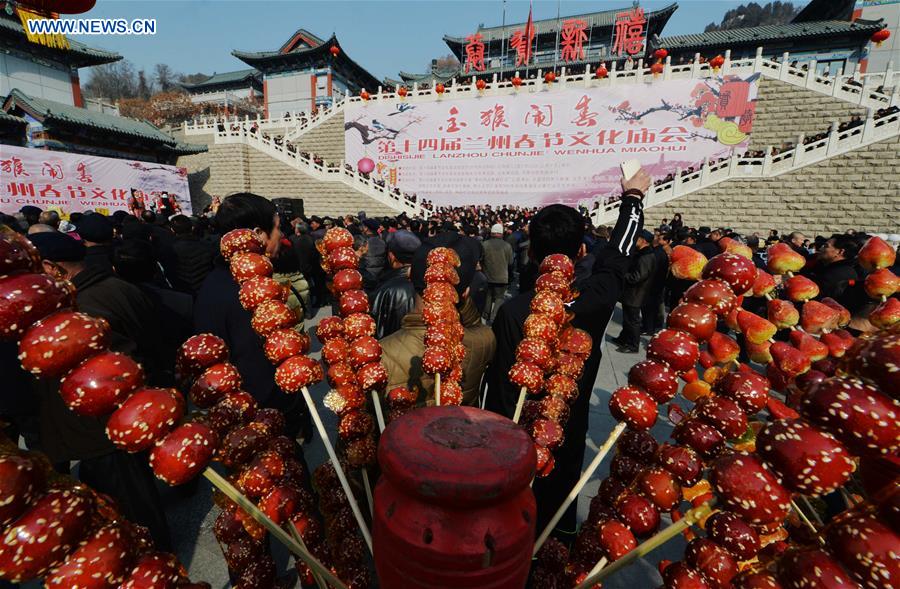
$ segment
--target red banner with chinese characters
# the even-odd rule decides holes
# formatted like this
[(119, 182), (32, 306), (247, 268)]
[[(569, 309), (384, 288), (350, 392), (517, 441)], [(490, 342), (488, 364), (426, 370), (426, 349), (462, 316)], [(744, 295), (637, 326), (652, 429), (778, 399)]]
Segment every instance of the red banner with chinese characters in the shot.
[(191, 204), (186, 168), (154, 163), (0, 145), (0, 211), (7, 213), (18, 212), (22, 206), (33, 205), (45, 210), (57, 210), (65, 219), (69, 213), (90, 210), (108, 214), (118, 210), (130, 210), (133, 198), (137, 197), (146, 209), (156, 208), (165, 192), (184, 214), (191, 214)]
[(366, 156), (378, 163), (374, 175), (402, 191), (441, 204), (517, 204), (534, 206), (552, 203), (587, 204), (617, 193), (622, 161), (637, 158), (656, 180), (680, 169), (699, 168), (705, 158), (712, 160), (746, 151), (755, 111), (757, 77), (731, 77), (702, 80), (654, 81), (645, 88), (626, 83), (620, 86), (556, 88), (545, 91), (404, 103), (372, 102), (348, 107), (345, 116), (345, 145), (347, 162), (355, 162)]

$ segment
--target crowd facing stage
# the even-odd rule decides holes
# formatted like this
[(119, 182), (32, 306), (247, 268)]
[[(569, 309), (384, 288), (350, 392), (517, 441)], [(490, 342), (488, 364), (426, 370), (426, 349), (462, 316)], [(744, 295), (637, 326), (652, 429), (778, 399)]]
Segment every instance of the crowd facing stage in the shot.
[[(579, 293), (570, 307), (574, 324), (600, 343), (617, 304), (623, 311), (623, 328), (612, 340), (623, 353), (639, 353), (642, 335), (653, 335), (665, 326), (668, 312), (677, 306), (690, 282), (676, 278), (670, 269), (673, 247), (686, 246), (712, 259), (726, 243), (746, 245), (757, 268), (766, 268), (765, 247), (781, 241), (807, 261), (801, 272), (819, 284), (818, 298), (832, 298), (852, 312), (854, 333), (873, 331), (866, 318), (873, 305), (863, 290), (866, 273), (855, 257), (869, 235), (849, 229), (843, 234), (809, 236), (786, 228), (772, 229), (768, 235), (742, 235), (727, 227), (689, 226), (680, 214), (656, 227), (645, 227), (641, 200), (651, 181), (643, 172), (623, 183), (619, 219), (614, 227), (594, 227), (584, 212), (560, 204), (541, 208), (484, 206), (438, 207), (427, 221), (406, 216), (370, 217), (363, 210), (337, 218), (287, 214), (266, 198), (247, 193), (228, 196), (194, 217), (144, 210), (138, 215), (119, 210), (108, 216), (87, 211), (63, 221), (56, 212), (27, 207), (0, 220), (7, 229), (25, 234), (39, 250), (44, 270), (58, 280), (70, 280), (77, 288), (78, 306), (83, 312), (105, 318), (113, 329), (115, 350), (129, 353), (143, 365), (149, 384), (162, 387), (177, 385), (176, 353), (183, 340), (197, 333), (211, 333), (225, 339), (246, 391), (262, 406), (279, 410), (286, 416), (285, 432), (301, 447), (314, 437), (310, 416), (296, 395), (287, 395), (274, 382), (275, 367), (268, 361), (250, 324), (251, 314), (239, 304), (239, 286), (219, 253), (218, 240), (227, 232), (246, 228), (260, 235), (274, 266), (273, 278), (289, 288), (288, 304), (298, 318), (312, 319), (341, 311), (323, 267), (320, 243), (330, 228), (348, 229), (370, 308), (388, 376), (388, 386), (424, 391), (416, 402), (431, 405), (434, 382), (421, 366), (426, 334), (423, 297), (426, 270), (423, 253), (437, 246), (453, 249), (459, 256), (458, 310), (467, 352), (461, 366), (462, 402), (513, 417), (519, 390), (508, 379), (532, 300), (540, 261), (559, 253), (575, 261), (573, 289)], [(117, 499), (128, 517), (150, 529), (159, 547), (170, 546), (168, 523), (151, 471), (141, 455), (128, 454), (109, 445), (100, 420), (75, 416), (59, 401), (58, 383), (38, 381), (20, 368), (14, 345), (3, 344), (1, 361), (9, 383), (0, 411), (10, 436), (22, 436), (27, 446), (45, 452), (58, 470), (68, 472), (70, 463), (78, 461), (81, 480)], [(596, 344), (586, 359), (561, 446), (555, 451), (556, 469), (533, 484), (538, 503), (537, 528), (542, 530), (581, 474), (588, 423), (588, 404), (600, 366), (601, 346)], [(577, 529), (575, 507), (571, 506), (556, 525), (555, 536), (571, 540)], [(746, 298), (744, 308), (765, 315), (758, 300)], [(315, 334), (315, 325), (301, 321), (298, 329)]]

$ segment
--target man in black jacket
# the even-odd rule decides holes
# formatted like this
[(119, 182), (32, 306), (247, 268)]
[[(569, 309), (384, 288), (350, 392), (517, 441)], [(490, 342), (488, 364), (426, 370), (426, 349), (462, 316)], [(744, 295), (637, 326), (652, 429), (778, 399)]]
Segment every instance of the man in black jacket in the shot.
[[(650, 185), (650, 177), (642, 170), (623, 183), (624, 192), (621, 200), (619, 216), (608, 246), (594, 250), (596, 258), (592, 276), (579, 284), (580, 296), (568, 307), (574, 314), (573, 325), (587, 331), (593, 339), (593, 346), (578, 383), (579, 393), (566, 424), (564, 442), (555, 453), (556, 466), (548, 477), (535, 479), (533, 487), (537, 502), (537, 530), (544, 528), (570, 491), (581, 474), (589, 422), (589, 405), (601, 358), (601, 341), (621, 293), (635, 237), (643, 228), (642, 198)], [(509, 417), (513, 416), (520, 389), (509, 382), (508, 372), (515, 360), (516, 347), (523, 338), (524, 321), (529, 314), (534, 291), (529, 289), (506, 301), (500, 308), (492, 325), (497, 343), (497, 352), (485, 376), (488, 386), (485, 408)], [(550, 205), (537, 213), (530, 222), (530, 259), (536, 264), (552, 253), (561, 253), (576, 258), (583, 240), (584, 220), (576, 210), (563, 205)], [(576, 524), (576, 506), (573, 502), (557, 525), (557, 533), (574, 535)]]
[(671, 234), (660, 230), (654, 234), (652, 248), (655, 259), (655, 268), (648, 288), (648, 292), (641, 309), (642, 321), (642, 333), (651, 335), (663, 327), (665, 323), (665, 311), (663, 302), (664, 298), (665, 285), (669, 269), (669, 253), (671, 249)]
[(321, 266), (321, 255), (316, 247), (315, 241), (310, 234), (310, 226), (298, 218), (293, 221), (295, 233), (288, 238), (296, 254), (300, 271), (307, 280), (310, 290), (310, 304), (307, 311), (310, 319), (314, 313), (313, 309), (326, 305), (328, 301), (327, 278)]
[(388, 268), (382, 275), (382, 281), (373, 293), (371, 303), (371, 311), (376, 323), (376, 338), (380, 340), (400, 329), (402, 320), (415, 306), (415, 290), (410, 279), (410, 267), (416, 250), (421, 246), (421, 242), (415, 234), (406, 230), (400, 230), (393, 233), (387, 244), (387, 256)]
[[(97, 490), (114, 497), (127, 518), (149, 528), (158, 546), (166, 550), (170, 545), (169, 531), (161, 501), (156, 489), (155, 478), (147, 462), (147, 454), (129, 454), (115, 448), (105, 435), (105, 419), (80, 416), (69, 410), (59, 394), (59, 381), (40, 380), (36, 385), (41, 397), (41, 448), (54, 464), (80, 460), (78, 478)], [(108, 320), (111, 330), (111, 350), (128, 354), (144, 367), (147, 386), (158, 386), (161, 364), (158, 354), (161, 338), (152, 302), (135, 286), (116, 277), (103, 267), (85, 265), (85, 247), (77, 240), (58, 232), (48, 232), (29, 236), (42, 255), (44, 272), (60, 280), (70, 280), (77, 289), (76, 299), (78, 311)]]
[(638, 235), (635, 245), (637, 251), (631, 266), (624, 278), (626, 285), (622, 296), (623, 322), (622, 329), (619, 336), (612, 341), (619, 345), (617, 351), (624, 353), (637, 353), (639, 348), (641, 327), (641, 308), (648, 296), (656, 268), (656, 258), (651, 245), (653, 237), (649, 231), (644, 229)]
[(852, 309), (858, 306), (854, 298), (850, 296), (851, 287), (859, 280), (859, 275), (855, 267), (858, 248), (856, 241), (850, 236), (846, 235), (835, 234), (824, 244), (817, 254), (817, 264), (811, 272), (811, 277), (819, 287), (820, 291), (818, 298), (830, 297), (847, 307)]
[(85, 263), (88, 267), (98, 267), (112, 273), (112, 263), (114, 231), (114, 225), (111, 219), (99, 213), (85, 214), (75, 227), (86, 248)]
[[(196, 333), (211, 333), (222, 338), (229, 347), (229, 361), (237, 367), (242, 376), (244, 390), (251, 394), (261, 406), (280, 409), (288, 419), (287, 430), (290, 435), (310, 440), (311, 428), (308, 422), (309, 418), (298, 395), (286, 395), (274, 383), (275, 368), (264, 355), (260, 338), (253, 330), (250, 323), (252, 314), (241, 306), (238, 298), (239, 286), (234, 280), (228, 266), (222, 258), (218, 257), (212, 271), (208, 274), (199, 291), (194, 306), (194, 327)], [(234, 229), (245, 228), (255, 231), (266, 244), (266, 254), (274, 258), (277, 254), (281, 240), (280, 221), (273, 203), (264, 197), (250, 193), (239, 193), (227, 197), (219, 207), (215, 220), (217, 228), (224, 234)]]
[(174, 240), (170, 243), (163, 245), (161, 260), (167, 278), (174, 289), (187, 293), (193, 296), (198, 292), (204, 280), (213, 267), (213, 262), (217, 254), (217, 248), (212, 242), (201, 240), (199, 236), (195, 235), (193, 225), (190, 219), (184, 215), (175, 215), (170, 222), (174, 235)]

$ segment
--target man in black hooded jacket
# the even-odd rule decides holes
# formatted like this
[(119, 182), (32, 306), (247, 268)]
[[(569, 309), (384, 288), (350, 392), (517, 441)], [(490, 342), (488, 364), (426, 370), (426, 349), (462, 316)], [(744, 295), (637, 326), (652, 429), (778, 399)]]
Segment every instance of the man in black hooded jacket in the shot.
[[(535, 479), (533, 487), (537, 503), (537, 531), (544, 528), (581, 475), (589, 421), (589, 405), (601, 358), (601, 342), (614, 309), (621, 295), (636, 237), (643, 227), (643, 197), (650, 184), (650, 177), (642, 170), (624, 183), (618, 219), (608, 245), (595, 251), (596, 259), (591, 277), (579, 284), (580, 296), (568, 307), (574, 314), (572, 325), (587, 331), (593, 339), (593, 346), (578, 384), (579, 395), (572, 406), (565, 430), (564, 443), (554, 452), (556, 466), (548, 477)], [(488, 386), (485, 408), (509, 417), (513, 417), (520, 389), (508, 381), (508, 372), (515, 360), (516, 347), (523, 338), (524, 322), (530, 312), (530, 303), (535, 293), (530, 289), (510, 299), (501, 306), (493, 323), (493, 329), (497, 343), (497, 351), (485, 376)], [(537, 213), (530, 222), (530, 258), (537, 264), (550, 254), (563, 253), (574, 259), (581, 248), (584, 229), (583, 217), (575, 209), (562, 205), (550, 205)], [(556, 526), (556, 534), (574, 535), (576, 528), (576, 506), (573, 502)]]

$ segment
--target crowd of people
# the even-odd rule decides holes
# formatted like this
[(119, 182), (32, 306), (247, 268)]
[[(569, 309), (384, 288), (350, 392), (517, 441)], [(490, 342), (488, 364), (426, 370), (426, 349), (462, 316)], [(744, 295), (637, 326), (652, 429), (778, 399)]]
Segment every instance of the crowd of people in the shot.
[[(528, 313), (540, 260), (558, 252), (576, 260), (575, 287), (579, 294), (569, 308), (575, 325), (589, 332), (594, 342), (552, 474), (533, 483), (538, 502), (538, 529), (544, 526), (580, 475), (588, 423), (589, 402), (598, 373), (606, 328), (619, 303), (622, 309), (622, 330), (613, 340), (621, 353), (638, 353), (642, 335), (658, 331), (688, 285), (669, 274), (669, 257), (675, 245), (688, 245), (710, 258), (720, 252), (718, 240), (728, 237), (749, 245), (756, 265), (765, 267), (765, 246), (782, 240), (809, 260), (805, 271), (821, 286), (821, 297), (832, 297), (855, 313), (853, 327), (863, 331), (867, 300), (861, 288), (865, 272), (855, 263), (855, 254), (868, 236), (858, 231), (810, 238), (799, 232), (742, 235), (729, 228), (688, 227), (679, 213), (656, 228), (644, 227), (642, 200), (652, 181), (643, 170), (623, 183), (619, 216), (614, 227), (594, 227), (584, 212), (560, 204), (543, 207), (438, 206), (427, 221), (402, 214), (374, 219), (362, 211), (340, 217), (288, 214), (264, 197), (247, 193), (228, 196), (199, 216), (165, 215), (153, 211), (73, 214), (64, 222), (56, 212), (27, 207), (15, 215), (3, 215), (0, 224), (27, 235), (39, 250), (46, 273), (76, 285), (79, 309), (108, 320), (115, 336), (113, 349), (131, 354), (141, 362), (151, 386), (178, 386), (174, 360), (178, 346), (193, 333), (210, 332), (225, 339), (245, 388), (262, 406), (280, 409), (287, 417), (287, 431), (301, 444), (313, 438), (308, 415), (296, 396), (286, 395), (273, 383), (274, 367), (268, 362), (250, 325), (250, 313), (239, 304), (238, 286), (218, 252), (217, 240), (226, 232), (243, 227), (257, 232), (274, 264), (274, 278), (290, 288), (289, 306), (307, 320), (332, 313), (334, 303), (317, 244), (330, 227), (345, 227), (354, 237), (354, 243), (391, 386), (421, 386), (425, 382), (421, 362), (426, 328), (423, 320), (424, 250), (440, 245), (456, 250), (460, 257), (459, 309), (467, 354), (462, 367), (463, 400), (511, 417), (519, 391), (507, 379)], [(56, 468), (66, 471), (77, 460), (81, 479), (121, 501), (125, 515), (150, 528), (159, 546), (170, 546), (165, 512), (144, 457), (125, 454), (108, 444), (101, 420), (75, 416), (59, 399), (58, 382), (36, 381), (18, 366), (15, 343), (1, 344), (0, 362), (9, 392), (0, 398), (0, 416), (12, 433), (49, 455)], [(557, 525), (558, 534), (574, 533), (576, 526), (574, 506)]]

